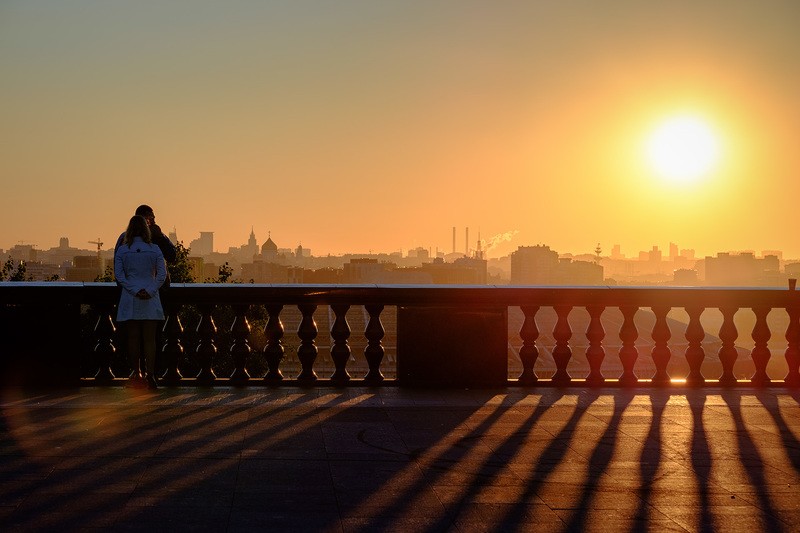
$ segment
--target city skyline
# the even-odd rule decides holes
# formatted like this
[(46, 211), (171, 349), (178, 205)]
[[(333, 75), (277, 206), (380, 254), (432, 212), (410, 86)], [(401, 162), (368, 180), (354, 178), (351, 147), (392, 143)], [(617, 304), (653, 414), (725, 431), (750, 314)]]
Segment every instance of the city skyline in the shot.
[[(599, 258), (650, 261), (654, 254), (665, 261), (675, 258), (697, 260), (722, 254), (751, 254), (757, 257), (775, 255), (782, 261), (800, 261), (800, 257), (790, 256), (780, 249), (757, 247), (737, 249), (720, 249), (707, 253), (703, 253), (690, 246), (685, 246), (671, 241), (665, 246), (658, 244), (652, 244), (644, 249), (634, 250), (627, 250), (616, 244), (604, 246), (600, 243), (595, 243), (594, 249), (580, 250), (567, 250), (554, 248), (547, 243), (537, 242), (516, 242), (514, 231), (495, 236), (490, 239), (480, 238), (480, 247), (481, 255), (488, 259), (506, 258), (519, 248), (544, 246), (556, 250), (560, 256), (568, 257), (573, 256), (598, 256), (598, 245), (600, 249)], [(432, 260), (437, 252), (442, 256), (456, 255), (473, 256), (478, 250), (478, 242), (477, 238), (469, 243), (469, 248), (465, 250), (469, 228), (463, 228), (465, 234), (456, 234), (456, 238), (449, 248), (441, 247), (415, 246), (397, 249), (362, 249), (346, 250), (335, 254), (324, 251), (317, 252), (309, 246), (303, 246), (301, 242), (294, 244), (283, 242), (280, 237), (272, 238), (272, 231), (266, 231), (266, 238), (258, 238), (254, 227), (251, 232), (259, 251), (269, 238), (280, 250), (294, 253), (298, 246), (304, 249), (305, 253), (317, 257), (333, 256), (372, 255), (383, 255), (400, 254), (405, 258), (411, 252), (422, 249), (429, 253)], [(113, 251), (113, 244), (100, 241), (88, 241), (89, 247), (72, 241), (68, 236), (61, 236), (58, 245), (42, 248), (35, 244), (20, 241), (7, 248), (0, 247), (0, 255), (7, 255), (14, 248), (32, 248), (41, 252), (67, 247), (78, 251), (95, 253), (99, 251), (106, 253)], [(211, 252), (204, 251), (196, 255), (225, 255), (233, 252), (239, 254), (247, 247), (249, 238), (222, 250), (214, 244)], [(175, 243), (179, 242), (191, 252), (191, 244), (210, 234), (213, 242), (215, 232), (199, 232), (197, 239), (173, 239), (174, 229), (166, 232)], [(499, 249), (510, 247), (508, 253), (490, 253)], [(493, 238), (498, 244), (492, 248), (488, 246)], [(25, 259), (23, 256), (14, 259)]]
[[(786, 257), (800, 257), (795, 202), (800, 156), (794, 145), (800, 120), (800, 43), (795, 36), (800, 4), (775, 0), (644, 3), (635, 1), (497, 4), (474, 1), (407, 3), (361, 1), (221, 4), (204, 0), (157, 3), (31, 2), (10, 0), (0, 5), (0, 111), (0, 174), (4, 188), (0, 222), (0, 248), (9, 249), (20, 241), (48, 250), (64, 235), (78, 248), (94, 240), (112, 244), (139, 203), (152, 205), (165, 233), (175, 227), (186, 244), (202, 231), (214, 231), (219, 250), (240, 245), (253, 225), (262, 243), (269, 229), (289, 248), (301, 243), (318, 254), (422, 248), (451, 251), (450, 229), (470, 227), (472, 242), (516, 231), (497, 253), (505, 255), (520, 245), (545, 243), (557, 250), (590, 253), (599, 241), (607, 252), (617, 243), (629, 255), (671, 242), (685, 243), (703, 257), (724, 250), (783, 250)], [(696, 166), (669, 151), (676, 137), (705, 149)]]

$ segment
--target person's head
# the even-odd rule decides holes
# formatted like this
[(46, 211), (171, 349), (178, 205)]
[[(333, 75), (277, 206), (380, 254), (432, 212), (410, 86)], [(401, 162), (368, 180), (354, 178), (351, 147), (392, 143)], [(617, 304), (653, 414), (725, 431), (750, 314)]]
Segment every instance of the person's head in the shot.
[(130, 220), (125, 233), (124, 243), (129, 246), (132, 244), (135, 237), (141, 237), (144, 242), (151, 243), (151, 233), (146, 219), (140, 215), (134, 215)]
[(144, 217), (148, 225), (153, 225), (155, 222), (155, 217), (153, 209), (149, 205), (143, 204), (136, 208), (135, 215)]

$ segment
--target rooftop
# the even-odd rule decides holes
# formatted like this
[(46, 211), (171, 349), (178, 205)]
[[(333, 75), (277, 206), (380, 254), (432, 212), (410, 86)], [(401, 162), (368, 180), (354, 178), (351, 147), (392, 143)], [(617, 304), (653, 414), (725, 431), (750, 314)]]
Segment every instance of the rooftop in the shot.
[(640, 531), (786, 531), (800, 529), (800, 393), (784, 389), (720, 388), (689, 389), (555, 388), (432, 391), (395, 388), (162, 388), (151, 393), (108, 386), (38, 392), (0, 390), (0, 527), (6, 531), (101, 529), (113, 530), (292, 531)]

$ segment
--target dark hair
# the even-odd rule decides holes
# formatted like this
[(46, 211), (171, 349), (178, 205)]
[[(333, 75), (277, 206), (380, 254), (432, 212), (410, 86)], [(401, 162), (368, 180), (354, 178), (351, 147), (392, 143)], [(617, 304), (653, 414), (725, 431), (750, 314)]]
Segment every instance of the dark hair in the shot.
[(142, 215), (134, 215), (130, 220), (125, 233), (124, 241), (126, 245), (130, 247), (135, 237), (140, 237), (147, 243), (151, 243), (151, 233), (146, 220)]
[(144, 216), (154, 214), (154, 213), (153, 209), (149, 206), (145, 204), (141, 204), (135, 211), (135, 215)]

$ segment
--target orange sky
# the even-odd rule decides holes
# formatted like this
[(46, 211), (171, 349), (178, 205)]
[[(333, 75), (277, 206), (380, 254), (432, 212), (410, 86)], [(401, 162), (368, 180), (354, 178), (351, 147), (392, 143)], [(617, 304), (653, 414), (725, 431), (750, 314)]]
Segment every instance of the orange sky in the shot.
[[(514, 237), (493, 251), (499, 256), (521, 245), (546, 244), (561, 252), (583, 253), (620, 244), (627, 255), (672, 241), (705, 255), (726, 250), (784, 250), (785, 256), (800, 258), (798, 195), (800, 119), (800, 41), (796, 37), (800, 3), (792, 1), (648, 2), (631, 1), (511, 2), (446, 1), (422, 2), (353, 1), (241, 2), (182, 1), (114, 2), (5, 1), (0, 6), (0, 175), (4, 191), (0, 213), (0, 249), (22, 241), (47, 250), (67, 235), (73, 246), (86, 247), (98, 237), (110, 245), (140, 202), (154, 206), (161, 224), (187, 243), (203, 231), (214, 231), (217, 251), (245, 242), (253, 225), (260, 245), (269, 230), (280, 247), (309, 246), (315, 254), (404, 250), (418, 246), (451, 252), (453, 225), (458, 227), (457, 249), (463, 250), (463, 228), (469, 225), (471, 240), (514, 231)], [(720, 167), (700, 182), (680, 185), (664, 182), (642, 160), (646, 136), (662, 120), (683, 112), (704, 118), (719, 134), (723, 149)]]

